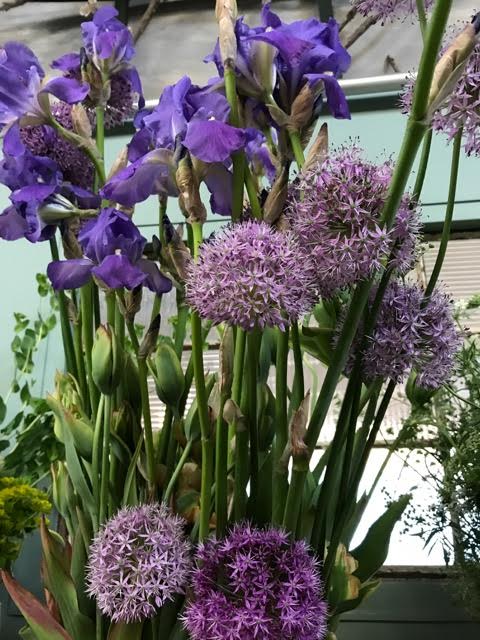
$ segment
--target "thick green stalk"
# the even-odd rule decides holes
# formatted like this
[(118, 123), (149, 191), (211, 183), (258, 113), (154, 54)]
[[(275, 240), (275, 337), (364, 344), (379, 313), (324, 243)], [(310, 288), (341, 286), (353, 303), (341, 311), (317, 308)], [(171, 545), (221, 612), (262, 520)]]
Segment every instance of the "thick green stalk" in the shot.
[(461, 128), (455, 136), (453, 145), (448, 199), (441, 240), (435, 263), (425, 291), (425, 297), (428, 298), (432, 293), (438, 280), (444, 261), (448, 245), (455, 206), (455, 201), (457, 188), (459, 168), (460, 157), (462, 145), (462, 135), (463, 131)]
[(110, 463), (110, 441), (112, 410), (112, 397), (109, 395), (104, 395), (103, 427), (102, 458), (100, 481), (100, 502), (99, 525), (103, 524), (108, 518), (109, 493)]
[(85, 366), (85, 362), (83, 348), (82, 337), (81, 312), (78, 318), (74, 325), (73, 324), (75, 353), (77, 365), (78, 377), (82, 398), (86, 411), (89, 411), (90, 401)]
[[(392, 179), (386, 204), (382, 212), (381, 223), (389, 229), (392, 225), (414, 163), (417, 152), (427, 127), (426, 121), (430, 89), (437, 57), (453, 0), (438, 0), (435, 6), (427, 33), (418, 73), (411, 112)], [(358, 285), (354, 293), (335, 351), (333, 361), (328, 370), (307, 430), (305, 441), (311, 453), (313, 451), (334, 395), (338, 379), (343, 369), (373, 282), (371, 279)], [(304, 482), (308, 471), (308, 461), (294, 461), (291, 482), (284, 519), (284, 524), (291, 530), (295, 530), (299, 512)], [(291, 134), (292, 147), (300, 141)]]
[(298, 409), (305, 396), (304, 382), (303, 359), (298, 324), (297, 322), (293, 322), (291, 326), (291, 336), (293, 349), (295, 370), (293, 386), (292, 390), (291, 409), (292, 414)]
[(90, 400), (92, 415), (96, 415), (98, 404), (99, 392), (93, 380), (92, 373), (92, 359), (93, 337), (93, 318), (92, 295), (92, 284), (88, 283), (82, 287), (80, 291), (81, 301), (82, 331), (82, 336), (85, 353), (85, 360), (87, 375), (87, 379), (90, 396)]
[(272, 514), (274, 523), (278, 525), (282, 522), (288, 486), (288, 469), (285, 464), (282, 469), (280, 462), (288, 441), (287, 393), (287, 379), (289, 344), (289, 333), (288, 328), (284, 331), (278, 331), (277, 341), (276, 364), (275, 409), (275, 437), (273, 449), (273, 472), (272, 476), (273, 500)]
[(150, 498), (153, 499), (155, 495), (156, 487), (155, 458), (152, 424), (150, 406), (148, 387), (148, 369), (145, 357), (137, 357), (140, 385), (142, 406), (145, 452), (146, 457), (148, 481)]
[(102, 187), (106, 180), (104, 159), (105, 157), (105, 124), (104, 120), (105, 114), (105, 110), (104, 106), (97, 106), (95, 110), (96, 118), (96, 144), (100, 157), (99, 162), (99, 166), (96, 166), (96, 183), (97, 187)]
[[(202, 474), (200, 508), (199, 539), (203, 541), (209, 534), (210, 513), (211, 501), (211, 491), (213, 479), (213, 451), (212, 432), (208, 412), (208, 400), (205, 385), (205, 377), (203, 361), (203, 346), (202, 327), (200, 317), (196, 311), (191, 313), (191, 329), (192, 351), (197, 404), (201, 433), (202, 459)], [(192, 223), (191, 227), (193, 235), (194, 258), (197, 259), (199, 247), (202, 241), (202, 223)]]
[[(67, 371), (73, 375), (78, 379), (78, 375), (76, 355), (68, 313), (68, 305), (67, 298), (63, 290), (59, 290), (56, 295), (58, 300), (63, 344), (66, 362)], [(50, 239), (50, 248), (53, 261), (59, 261), (59, 255), (57, 243), (55, 237)]]
[(186, 328), (188, 316), (188, 308), (183, 299), (183, 295), (177, 293), (177, 324), (175, 329), (174, 342), (174, 350), (180, 360), (183, 352), (186, 333)]
[[(232, 216), (233, 221), (239, 221), (242, 212), (243, 204), (245, 163), (245, 156), (243, 151), (239, 151), (232, 154), (233, 176)], [(240, 127), (240, 122), (238, 104), (238, 97), (236, 89), (236, 78), (234, 69), (228, 63), (225, 67), (224, 75), (226, 96), (231, 108), (230, 117), (230, 124), (235, 127)]]
[[(234, 518), (236, 522), (246, 517), (246, 507), (247, 501), (246, 492), (246, 488), (248, 481), (248, 441), (249, 437), (244, 425), (239, 425), (235, 419), (233, 420), (229, 434), (230, 442), (234, 437), (235, 443), (235, 456), (234, 461), (235, 465), (234, 484)], [(232, 399), (238, 407), (241, 403), (242, 393), (242, 385), (244, 373), (244, 366), (246, 347), (246, 333), (238, 327), (236, 337), (234, 367), (234, 377), (232, 389)]]
[(423, 39), (425, 39), (427, 26), (427, 17), (425, 7), (424, 0), (416, 0), (417, 9), (419, 20), (420, 27)]

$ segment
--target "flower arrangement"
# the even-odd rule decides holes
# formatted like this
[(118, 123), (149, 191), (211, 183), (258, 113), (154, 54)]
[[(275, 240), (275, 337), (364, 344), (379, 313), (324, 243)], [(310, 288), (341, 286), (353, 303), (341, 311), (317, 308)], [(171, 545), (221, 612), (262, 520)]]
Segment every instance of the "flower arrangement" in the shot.
[[(409, 394), (431, 397), (452, 374), (461, 340), (448, 296), (438, 285), (453, 212), (460, 145), (454, 144), (450, 195), (440, 250), (432, 277), (424, 288), (406, 279), (420, 255), (420, 206), (432, 125), (452, 113), (452, 88), (474, 63), (479, 22), (476, 17), (438, 58), (452, 2), (357, 2), (358, 11), (379, 19), (418, 12), (425, 39), (400, 155), (377, 163), (365, 160), (359, 145), (329, 150), (327, 126), (315, 127), (325, 106), (338, 126), (351, 115), (339, 81), (351, 63), (335, 21), (301, 20), (287, 24), (265, 4), (257, 26), (247, 25), (232, 0), (219, 0), (216, 11), (220, 37), (206, 61), (214, 63), (218, 75), (202, 88), (186, 76), (164, 89), (155, 107), (147, 107), (134, 61), (133, 37), (112, 7), (100, 7), (81, 25), (83, 47), (52, 62), (56, 76), (49, 80), (33, 52), (23, 43), (6, 43), (0, 50), (0, 120), (3, 142), (0, 181), (10, 190), (10, 204), (0, 216), (0, 239), (50, 243), (52, 261), (46, 266), (59, 314), (66, 363), (43, 407), (59, 447), (50, 469), (52, 499), (62, 524), (57, 533), (41, 523), (46, 606), (25, 591), (8, 570), (2, 580), (33, 633), (44, 639), (129, 638), (212, 640), (274, 638), (317, 640), (334, 636), (342, 613), (358, 606), (379, 584), (373, 577), (386, 558), (390, 533), (408, 504), (409, 495), (395, 500), (357, 548), (350, 545), (362, 509), (357, 490), (396, 385), (408, 379)], [(105, 167), (105, 129), (134, 116), (135, 134), (112, 167)], [(333, 440), (316, 467), (311, 460), (341, 377), (347, 378)], [(158, 234), (146, 239), (135, 224), (135, 206), (150, 197), (158, 201)], [(303, 357), (307, 350), (328, 366), (322, 387), (312, 400), (305, 386)], [(205, 371), (204, 352), (212, 329), (220, 336), (220, 371), (213, 375)], [(177, 297), (172, 337), (160, 336), (160, 313), (164, 295)], [(148, 384), (152, 382), (166, 411), (161, 431), (153, 430)], [(135, 321), (147, 294), (154, 298), (150, 324), (140, 329)], [(212, 215), (224, 216), (224, 227), (210, 237), (204, 236), (208, 205)], [(425, 147), (415, 188), (409, 193), (406, 185), (423, 140)], [(174, 229), (167, 214), (174, 199), (185, 217), (184, 229)], [(41, 500), (19, 531), (30, 529), (47, 504)], [(290, 351), (295, 364), (293, 382), (286, 375)], [(194, 386), (196, 400), (188, 407), (188, 394)]]

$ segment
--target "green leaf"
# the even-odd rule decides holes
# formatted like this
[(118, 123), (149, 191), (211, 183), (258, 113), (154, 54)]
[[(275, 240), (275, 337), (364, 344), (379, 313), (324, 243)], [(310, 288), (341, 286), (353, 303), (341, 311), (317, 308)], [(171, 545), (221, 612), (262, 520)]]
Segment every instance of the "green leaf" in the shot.
[(385, 561), (388, 554), (390, 539), (394, 527), (401, 517), (411, 499), (411, 494), (402, 495), (397, 501), (391, 503), (387, 509), (377, 521), (372, 524), (362, 542), (355, 550), (351, 551), (351, 555), (358, 561), (359, 566), (355, 573), (362, 583), (366, 582), (369, 578), (375, 574)]
[(2, 397), (0, 395), (0, 425), (5, 420), (7, 408), (4, 401)]
[(3, 580), (4, 585), (10, 596), (22, 614), (25, 620), (35, 635), (36, 640), (72, 640), (71, 636), (65, 631), (53, 617), (46, 607), (41, 603), (29, 592), (22, 587), (11, 575), (1, 570), (0, 574)]
[(138, 504), (138, 499), (136, 487), (136, 472), (138, 460), (142, 449), (143, 439), (140, 437), (133, 455), (128, 469), (124, 486), (124, 491), (122, 504), (126, 506), (134, 506)]
[(53, 596), (59, 608), (63, 622), (68, 632), (75, 638), (95, 638), (95, 627), (93, 621), (81, 613), (79, 609), (77, 594), (74, 583), (69, 570), (66, 550), (50, 533), (42, 519), (40, 530), (42, 543), (44, 566), (44, 578), (47, 587)]
[(107, 640), (141, 640), (144, 622), (130, 623), (111, 623), (109, 630)]
[(381, 580), (374, 580), (365, 583), (361, 586), (359, 590), (358, 597), (354, 599), (344, 601), (338, 604), (335, 608), (335, 615), (337, 615), (353, 610), (357, 608), (362, 604), (364, 600), (377, 590), (381, 583)]

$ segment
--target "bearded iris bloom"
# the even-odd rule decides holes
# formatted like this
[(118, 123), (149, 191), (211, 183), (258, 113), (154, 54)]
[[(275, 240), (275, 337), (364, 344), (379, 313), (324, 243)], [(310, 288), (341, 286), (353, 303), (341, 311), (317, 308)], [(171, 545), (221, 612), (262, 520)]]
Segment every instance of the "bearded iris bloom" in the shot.
[(36, 156), (23, 144), (18, 126), (14, 124), (5, 134), (3, 145), (4, 158), (0, 164), (0, 182), (9, 188), (11, 192), (10, 199), (12, 203), (0, 216), (0, 237), (6, 240), (16, 240), (24, 237), (31, 242), (46, 240), (53, 236), (57, 223), (75, 214), (78, 208), (96, 208), (100, 203), (100, 198), (79, 186), (65, 181), (57, 163), (51, 158)]
[(17, 42), (8, 42), (0, 50), (0, 128), (9, 126), (18, 121), (25, 123), (43, 123), (48, 121), (50, 117), (48, 98), (48, 93), (69, 104), (81, 102), (89, 92), (89, 84), (76, 79), (59, 77), (45, 82), (45, 73), (34, 53), (26, 46)]
[(123, 288), (134, 289), (142, 284), (157, 294), (168, 292), (172, 287), (171, 281), (162, 274), (155, 263), (142, 257), (146, 241), (130, 218), (124, 213), (112, 208), (101, 209), (99, 217), (85, 224), (78, 238), (85, 257), (49, 263), (47, 273), (55, 289), (71, 289), (81, 287), (94, 277), (111, 289)]

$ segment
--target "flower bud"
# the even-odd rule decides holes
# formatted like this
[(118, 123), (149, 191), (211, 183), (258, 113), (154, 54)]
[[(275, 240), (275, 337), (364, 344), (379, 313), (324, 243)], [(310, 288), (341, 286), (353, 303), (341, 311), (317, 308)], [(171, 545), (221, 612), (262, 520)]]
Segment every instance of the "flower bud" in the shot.
[(138, 355), (139, 358), (144, 359), (148, 358), (155, 348), (157, 343), (160, 327), (161, 317), (159, 313), (152, 321), (145, 335), (139, 348)]
[(125, 318), (127, 322), (133, 322), (133, 321), (141, 306), (143, 287), (140, 285), (132, 290), (127, 290), (123, 299), (119, 299), (118, 303), (122, 314)]
[(237, 5), (235, 0), (217, 0), (216, 5), (215, 13), (219, 28), (219, 44), (221, 59), (224, 65), (227, 65), (235, 62), (237, 55), (237, 43), (235, 31), (235, 26), (237, 15)]
[(304, 458), (308, 459), (309, 455), (308, 448), (304, 441), (304, 439), (306, 432), (306, 427), (308, 419), (308, 410), (310, 399), (310, 392), (309, 390), (292, 417), (289, 428), (290, 438), (290, 449), (294, 459)]
[(417, 376), (417, 372), (412, 372), (409, 377), (405, 389), (406, 395), (413, 408), (421, 408), (429, 402), (435, 394), (437, 390), (435, 389), (422, 388), (416, 383)]
[(328, 126), (326, 122), (321, 127), (319, 132), (315, 140), (308, 151), (304, 165), (302, 169), (302, 173), (305, 173), (314, 167), (322, 165), (328, 156)]
[(283, 211), (288, 193), (288, 169), (284, 166), (276, 177), (264, 204), (264, 218), (265, 222), (272, 224), (276, 222), (280, 217)]
[(219, 361), (220, 361), (219, 383), (221, 396), (225, 394), (229, 395), (232, 385), (233, 379), (234, 357), (234, 350), (233, 329), (231, 326), (227, 326), (224, 332), (220, 347)]
[(183, 394), (185, 386), (185, 379), (178, 356), (173, 348), (168, 343), (161, 343), (158, 349), (155, 357), (156, 373), (156, 379), (155, 377), (157, 392), (160, 400), (170, 407), (178, 407), (178, 404)]
[(82, 137), (90, 140), (92, 136), (92, 126), (86, 110), (85, 109), (82, 104), (79, 103), (72, 106), (71, 113), (73, 129), (76, 133)]
[(179, 203), (182, 210), (189, 223), (198, 222), (205, 222), (207, 216), (205, 208), (201, 200), (198, 181), (196, 177), (189, 157), (184, 157), (179, 163), (176, 173), (176, 181), (179, 192)]
[(128, 165), (128, 148), (126, 145), (120, 152), (115, 159), (111, 167), (107, 177), (107, 182)]
[(291, 109), (288, 127), (294, 131), (300, 132), (311, 124), (313, 116), (313, 112), (315, 101), (315, 94), (308, 83), (306, 83), (294, 100)]
[(452, 91), (464, 71), (469, 58), (477, 43), (478, 33), (478, 15), (472, 23), (466, 26), (442, 55), (435, 68), (430, 91), (427, 113), (428, 113), (427, 120), (431, 119), (435, 111), (439, 109), (444, 101)]
[(121, 380), (123, 368), (123, 356), (121, 348), (116, 339), (114, 332), (108, 324), (104, 325), (100, 325), (96, 332), (96, 336), (92, 351), (92, 376), (96, 385), (103, 394), (110, 395), (115, 391)]

